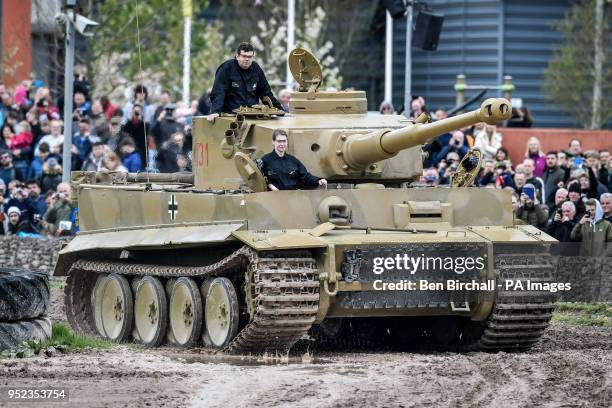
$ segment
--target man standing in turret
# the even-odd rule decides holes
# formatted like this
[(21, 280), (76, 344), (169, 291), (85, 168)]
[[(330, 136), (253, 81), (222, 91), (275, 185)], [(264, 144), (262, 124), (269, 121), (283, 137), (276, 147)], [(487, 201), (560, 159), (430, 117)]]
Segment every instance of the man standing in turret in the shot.
[(255, 104), (259, 104), (261, 99), (268, 96), (276, 108), (282, 110), (282, 106), (274, 96), (262, 69), (253, 59), (254, 55), (254, 48), (249, 42), (241, 42), (237, 48), (235, 58), (228, 60), (221, 64), (217, 70), (211, 94), (211, 112), (207, 117), (208, 121), (213, 122), (222, 113), (230, 113), (241, 106), (250, 107)]

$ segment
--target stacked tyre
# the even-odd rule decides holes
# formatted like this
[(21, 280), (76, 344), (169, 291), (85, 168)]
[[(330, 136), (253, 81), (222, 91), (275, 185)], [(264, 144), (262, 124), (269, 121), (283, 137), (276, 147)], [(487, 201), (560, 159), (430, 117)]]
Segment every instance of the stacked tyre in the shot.
[(50, 295), (47, 275), (20, 268), (0, 268), (0, 351), (10, 349), (25, 341), (38, 339), (45, 340), (51, 338), (51, 322), (46, 316), (49, 305), (49, 299)]

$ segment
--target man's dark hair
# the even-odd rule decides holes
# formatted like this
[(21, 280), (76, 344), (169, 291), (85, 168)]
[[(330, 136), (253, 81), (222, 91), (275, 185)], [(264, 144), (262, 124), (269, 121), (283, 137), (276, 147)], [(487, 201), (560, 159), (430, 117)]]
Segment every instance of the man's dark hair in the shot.
[(145, 95), (145, 100), (148, 99), (148, 92), (147, 87), (141, 84), (138, 84), (134, 89), (134, 99), (135, 99), (137, 94), (140, 93), (144, 93)]
[(601, 149), (598, 151), (600, 155), (603, 153), (609, 153), (609, 150), (604, 148), (605, 149)]
[(252, 44), (248, 42), (241, 42), (236, 49), (236, 54), (238, 54), (239, 55), (241, 51), (246, 52), (254, 52), (254, 48)]
[(554, 155), (556, 156), (558, 152), (555, 150), (551, 150), (546, 153), (547, 157), (549, 155)]
[(41, 184), (39, 180), (35, 179), (29, 179), (31, 180), (27, 180), (25, 184), (28, 186), (35, 184), (40, 188), (41, 186)]
[(93, 143), (92, 147), (100, 146), (104, 146), (105, 144), (105, 143), (101, 141), (97, 141)]
[(45, 142), (41, 142), (39, 146), (39, 152), (41, 152), (48, 153), (50, 149), (49, 144)]
[(288, 140), (288, 135), (286, 131), (282, 129), (275, 129), (273, 132), (272, 136), (272, 140), (275, 141), (278, 135), (284, 135)]
[(592, 198), (590, 199), (589, 199), (585, 201), (585, 205), (597, 206), (597, 200), (596, 200)]
[(166, 94), (172, 97), (172, 93), (167, 89), (163, 89), (160, 94)]
[(90, 118), (84, 117), (79, 120), (79, 123), (85, 123), (89, 125), (91, 124), (90, 120), (88, 119)]

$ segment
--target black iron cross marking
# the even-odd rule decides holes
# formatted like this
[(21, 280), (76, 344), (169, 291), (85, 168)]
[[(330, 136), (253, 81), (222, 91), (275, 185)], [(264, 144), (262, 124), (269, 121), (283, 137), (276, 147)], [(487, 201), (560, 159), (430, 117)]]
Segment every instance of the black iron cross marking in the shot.
[(168, 212), (170, 215), (171, 220), (175, 220), (176, 218), (176, 213), (178, 213), (178, 203), (174, 194), (172, 194), (170, 199), (168, 202)]

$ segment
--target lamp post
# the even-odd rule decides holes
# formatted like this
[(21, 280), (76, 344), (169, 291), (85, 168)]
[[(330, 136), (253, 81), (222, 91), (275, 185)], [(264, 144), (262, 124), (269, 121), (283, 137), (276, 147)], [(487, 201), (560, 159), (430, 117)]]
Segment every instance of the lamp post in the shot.
[(65, 51), (64, 96), (64, 135), (62, 159), (63, 171), (62, 178), (62, 182), (70, 183), (71, 175), (72, 120), (73, 102), (74, 70), (74, 46), (76, 34), (75, 29), (82, 35), (88, 37), (93, 36), (93, 31), (100, 24), (74, 12), (76, 5), (76, 0), (66, 0), (66, 6), (65, 13), (58, 13), (55, 20), (62, 24), (66, 23)]

